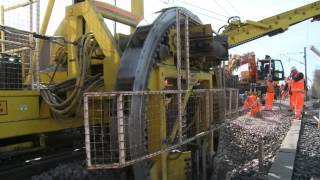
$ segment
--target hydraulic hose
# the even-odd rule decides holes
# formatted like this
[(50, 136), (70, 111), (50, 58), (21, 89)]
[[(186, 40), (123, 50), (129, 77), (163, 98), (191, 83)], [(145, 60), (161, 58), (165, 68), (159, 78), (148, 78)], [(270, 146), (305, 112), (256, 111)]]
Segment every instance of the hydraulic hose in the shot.
[[(45, 85), (46, 89), (41, 89), (41, 95), (44, 100), (49, 106), (52, 112), (58, 115), (70, 115), (75, 113), (75, 110), (78, 105), (81, 104), (82, 96), (84, 92), (95, 88), (95, 86), (101, 86), (102, 79), (101, 74), (94, 76), (89, 76), (88, 74), (90, 63), (91, 56), (97, 47), (97, 43), (94, 39), (93, 34), (89, 33), (82, 36), (78, 44), (77, 55), (77, 59), (76, 64), (78, 71), (77, 75), (75, 79), (67, 80), (62, 83), (54, 85), (46, 86)], [(73, 89), (71, 93), (68, 97), (64, 99), (58, 96), (55, 92), (57, 91), (61, 92), (65, 92), (71, 89)]]

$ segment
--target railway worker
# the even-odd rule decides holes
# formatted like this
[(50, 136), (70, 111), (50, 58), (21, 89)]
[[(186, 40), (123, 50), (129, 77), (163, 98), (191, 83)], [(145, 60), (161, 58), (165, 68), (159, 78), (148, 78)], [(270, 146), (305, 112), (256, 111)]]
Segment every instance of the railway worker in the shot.
[(272, 110), (275, 94), (275, 85), (272, 79), (272, 75), (270, 73), (267, 77), (266, 85), (267, 85), (266, 99), (265, 106), (265, 110), (270, 111)]
[(304, 103), (304, 92), (305, 86), (304, 81), (304, 77), (303, 73), (299, 72), (296, 67), (293, 66), (291, 69), (292, 80), (291, 87), (291, 91), (294, 99), (293, 100), (294, 111), (295, 119), (300, 119), (302, 118), (302, 114)]
[(261, 111), (261, 107), (262, 107), (260, 100), (260, 99), (257, 94), (256, 92), (251, 92), (249, 96), (246, 99), (244, 103), (243, 110), (251, 110), (248, 113), (249, 116), (253, 117), (257, 117)]

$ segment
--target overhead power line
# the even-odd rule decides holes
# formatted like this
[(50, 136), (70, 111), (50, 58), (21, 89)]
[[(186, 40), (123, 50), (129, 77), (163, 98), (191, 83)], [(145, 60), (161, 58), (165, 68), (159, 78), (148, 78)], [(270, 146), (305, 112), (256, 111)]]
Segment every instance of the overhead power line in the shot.
[(214, 0), (215, 3), (227, 14), (229, 15), (227, 16), (231, 16), (231, 15), (220, 3), (216, 0)]
[(226, 1), (233, 10), (234, 10), (239, 17), (241, 14), (239, 10), (228, 0), (226, 0)]
[(279, 55), (299, 55), (304, 54), (304, 52), (300, 52), (296, 51), (298, 52), (288, 52), (282, 53)]
[(208, 15), (204, 13), (198, 11), (194, 11), (194, 10), (192, 11), (198, 14), (202, 15), (215, 20), (226, 23), (226, 20), (223, 20), (213, 16)]
[[(170, 2), (171, 1), (164, 2), (164, 0), (160, 0), (161, 2), (166, 4), (168, 5), (169, 3), (175, 6), (176, 6), (176, 5), (175, 1), (177, 1), (190, 7), (191, 7), (193, 12), (204, 16), (224, 23), (228, 21), (227, 20), (228, 17), (224, 15), (217, 13), (214, 12), (209, 10), (193, 4), (191, 3), (180, 0), (177, 0)], [(192, 9), (196, 8), (197, 8), (197, 9), (205, 11), (210, 13), (213, 14), (220, 16), (222, 16), (220, 17), (218, 17), (211, 15), (206, 14), (206, 13), (194, 10)], [(223, 17), (223, 18), (226, 18), (224, 19), (220, 19)]]
[(302, 60), (298, 60), (294, 58), (292, 58), (292, 57), (285, 54), (280, 54), (280, 56), (286, 57), (289, 62), (293, 61), (302, 65), (304, 65), (304, 61), (303, 63)]
[(225, 15), (212, 11), (213, 10), (209, 10), (200, 6), (196, 5), (192, 3), (187, 2), (182, 0), (175, 0), (184, 4), (186, 4), (193, 7), (197, 8), (210, 13), (212, 14), (226, 18), (228, 18), (230, 17)]

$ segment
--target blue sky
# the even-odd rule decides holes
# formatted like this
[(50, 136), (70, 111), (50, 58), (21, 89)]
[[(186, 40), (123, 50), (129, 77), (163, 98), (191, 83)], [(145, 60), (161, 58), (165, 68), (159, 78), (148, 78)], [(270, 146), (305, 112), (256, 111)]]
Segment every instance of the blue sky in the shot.
[[(204, 23), (210, 23), (215, 30), (217, 29), (226, 23), (227, 17), (236, 15), (240, 16), (242, 20), (258, 20), (316, 1), (314, 0), (287, 0), (283, 1), (275, 0), (194, 0), (145, 0), (145, 16), (148, 17), (154, 12), (158, 11), (163, 8), (173, 6), (183, 6), (197, 14)], [(308, 75), (309, 79), (313, 80), (313, 73), (316, 68), (320, 69), (320, 58), (315, 55), (309, 50), (311, 44), (320, 49), (320, 22), (315, 22), (311, 23), (310, 20), (291, 27), (285, 33), (272, 37), (264, 37), (237, 47), (230, 50), (230, 53), (241, 54), (254, 51), (258, 59), (259, 58), (263, 58), (267, 54), (276, 59), (282, 59), (286, 72), (288, 75), (291, 66), (296, 66), (299, 70), (304, 72), (303, 57), (303, 48), (307, 46), (308, 70)], [(64, 15), (63, 8), (67, 5), (71, 3), (71, 0), (57, 0), (54, 12), (54, 19), (50, 22), (48, 34), (52, 34)], [(130, 0), (118, 0), (117, 2), (118, 6), (128, 10), (130, 10)], [(41, 0), (42, 15), (47, 2), (48, 0)], [(128, 28), (117, 28), (123, 32), (127, 32)], [(105, 0), (105, 2), (113, 3), (115, 0)]]

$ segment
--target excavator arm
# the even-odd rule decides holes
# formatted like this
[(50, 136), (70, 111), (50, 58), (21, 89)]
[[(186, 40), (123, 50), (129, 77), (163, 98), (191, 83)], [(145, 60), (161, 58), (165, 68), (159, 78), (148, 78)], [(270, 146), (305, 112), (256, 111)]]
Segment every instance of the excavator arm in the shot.
[(242, 66), (243, 65), (248, 64), (248, 77), (250, 82), (252, 82), (256, 80), (257, 76), (257, 68), (255, 55), (252, 51), (251, 53), (247, 53), (243, 55), (233, 55), (230, 60), (227, 67), (225, 69), (229, 76), (230, 74), (230, 77), (234, 70)]
[(280, 14), (260, 20), (261, 21), (254, 21), (248, 20), (245, 22), (241, 22), (239, 18), (233, 18), (229, 19), (229, 24), (224, 26), (224, 30), (222, 34), (228, 37), (229, 49), (245, 43), (259, 38), (267, 35), (272, 36), (276, 35), (285, 31), (291, 26), (306, 20), (313, 18), (313, 20), (320, 20), (320, 0), (312, 3)]

